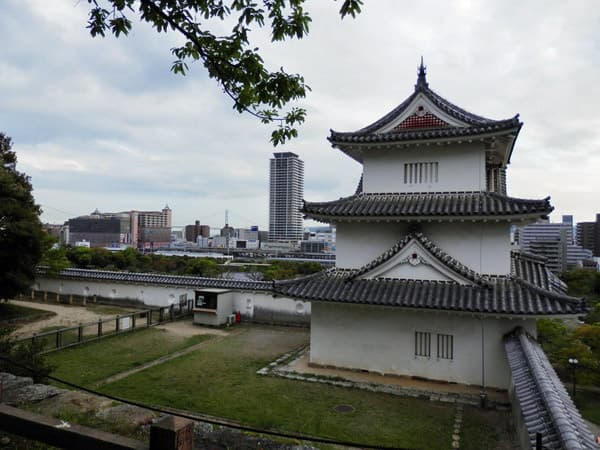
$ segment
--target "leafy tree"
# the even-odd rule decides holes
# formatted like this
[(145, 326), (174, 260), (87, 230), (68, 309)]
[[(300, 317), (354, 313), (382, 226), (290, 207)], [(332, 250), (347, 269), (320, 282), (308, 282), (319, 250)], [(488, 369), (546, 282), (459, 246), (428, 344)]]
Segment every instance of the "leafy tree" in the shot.
[[(304, 122), (306, 112), (303, 108), (293, 107), (284, 112), (284, 108), (291, 102), (305, 97), (309, 88), (300, 74), (288, 74), (283, 68), (273, 72), (267, 69), (258, 49), (250, 40), (251, 27), (270, 28), (272, 42), (303, 38), (308, 33), (311, 18), (304, 8), (305, 0), (264, 0), (260, 2), (248, 0), (137, 0), (87, 0), (91, 6), (88, 19), (88, 27), (92, 36), (104, 36), (108, 30), (117, 37), (128, 34), (132, 27), (132, 22), (127, 14), (138, 14), (141, 21), (149, 23), (158, 32), (175, 31), (185, 38), (185, 44), (170, 50), (176, 58), (170, 70), (183, 75), (187, 74), (189, 61), (199, 61), (233, 102), (233, 108), (239, 112), (248, 112), (266, 124), (278, 122), (279, 127), (272, 132), (271, 141), (275, 146), (297, 136), (296, 126)], [(339, 11), (341, 18), (358, 15), (363, 0), (343, 0)], [(230, 33), (216, 34), (214, 30), (223, 28), (232, 25)]]
[(220, 273), (218, 265), (214, 260), (203, 258), (195, 258), (186, 266), (185, 274), (192, 275), (202, 276), (207, 277), (217, 277)]
[(78, 268), (87, 268), (91, 265), (92, 261), (92, 256), (90, 248), (82, 247), (71, 247), (67, 252), (67, 256), (74, 266)]
[(573, 330), (567, 327), (561, 320), (541, 319), (537, 321), (538, 339), (551, 362), (563, 379), (570, 378), (568, 358), (576, 358), (579, 362), (578, 371), (580, 382), (584, 384), (594, 385), (600, 382), (600, 326), (584, 325)]
[(43, 254), (47, 241), (39, 219), (40, 209), (35, 203), (32, 194), (32, 187), (28, 177), (16, 170), (17, 155), (11, 150), (12, 146), (11, 138), (0, 132), (0, 298), (11, 298), (26, 291), (34, 281), (35, 269)]
[(57, 274), (61, 271), (71, 266), (71, 263), (67, 257), (67, 253), (66, 248), (58, 246), (50, 235), (45, 235), (48, 242), (46, 246), (48, 248), (44, 253), (40, 262), (40, 265), (45, 267), (49, 274)]
[(561, 279), (568, 285), (569, 293), (570, 295), (579, 296), (600, 296), (600, 273), (590, 270), (581, 268), (577, 268), (566, 272), (561, 275)]

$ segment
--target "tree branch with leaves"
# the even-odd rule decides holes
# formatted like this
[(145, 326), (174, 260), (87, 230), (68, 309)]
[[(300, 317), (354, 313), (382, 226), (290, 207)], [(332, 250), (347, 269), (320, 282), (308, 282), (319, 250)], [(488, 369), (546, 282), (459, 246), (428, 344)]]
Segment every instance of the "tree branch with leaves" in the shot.
[[(171, 67), (172, 72), (183, 75), (189, 72), (188, 61), (200, 61), (210, 77), (216, 80), (226, 94), (233, 102), (233, 108), (240, 113), (247, 112), (266, 124), (278, 124), (270, 139), (274, 147), (298, 136), (297, 127), (304, 122), (306, 115), (305, 108), (288, 105), (305, 97), (310, 89), (301, 75), (288, 73), (282, 68), (276, 71), (268, 70), (258, 48), (252, 45), (249, 35), (252, 27), (270, 28), (272, 42), (303, 38), (308, 34), (311, 18), (304, 8), (306, 0), (232, 0), (228, 2), (221, 0), (87, 0), (91, 6), (87, 25), (92, 36), (105, 36), (108, 31), (117, 37), (128, 34), (133, 27), (129, 14), (138, 14), (141, 21), (149, 23), (158, 32), (174, 31), (183, 36), (186, 43), (170, 50), (176, 58)], [(355, 17), (361, 10), (362, 0), (343, 0), (339, 12), (342, 19), (348, 16)], [(219, 36), (210, 31), (218, 23), (234, 23), (229, 34)]]

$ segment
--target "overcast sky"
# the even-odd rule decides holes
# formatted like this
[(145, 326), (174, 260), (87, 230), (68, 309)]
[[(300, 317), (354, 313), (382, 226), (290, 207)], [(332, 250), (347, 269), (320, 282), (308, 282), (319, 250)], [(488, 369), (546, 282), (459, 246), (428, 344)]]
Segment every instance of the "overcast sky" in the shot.
[(562, 214), (575, 214), (575, 221), (592, 220), (600, 208), (600, 10), (596, 1), (428, 1), (366, 0), (363, 12), (355, 20), (338, 18), (339, 1), (312, 0), (306, 5), (313, 19), (309, 36), (301, 41), (272, 45), (263, 33), (255, 36), (270, 68), (302, 73), (313, 90), (302, 104), (309, 114), (297, 140), (274, 150), (269, 141), (271, 127), (233, 111), (229, 100), (197, 64), (186, 77), (171, 74), (171, 48), (181, 41), (175, 34), (157, 35), (150, 27), (135, 22), (130, 37), (91, 38), (85, 27), (89, 3), (82, 0), (3, 0), (0, 9), (0, 130), (12, 137), (19, 160), (18, 168), (31, 176), (36, 201), (42, 205), (44, 222), (61, 223), (71, 217), (101, 211), (160, 209), (168, 202), (176, 226), (198, 221), (220, 227), (228, 208), (232, 226), (257, 225), (268, 228), (268, 166), (273, 151), (295, 151), (305, 162), (305, 199), (330, 200), (353, 193), (361, 171), (359, 164), (328, 145), (329, 128), (351, 132), (381, 117), (412, 93), (420, 56), (424, 55), (430, 87), (444, 97), (471, 112), (495, 119), (509, 118), (520, 112), (523, 125), (508, 172), (509, 195), (529, 198), (552, 197), (554, 221)]

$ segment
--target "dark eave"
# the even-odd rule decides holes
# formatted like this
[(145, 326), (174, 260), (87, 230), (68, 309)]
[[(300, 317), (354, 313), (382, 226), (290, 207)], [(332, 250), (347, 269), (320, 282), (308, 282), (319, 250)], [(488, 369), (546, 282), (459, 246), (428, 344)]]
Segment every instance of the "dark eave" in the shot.
[(272, 289), (275, 293), (303, 300), (435, 310), (503, 315), (534, 316), (569, 316), (585, 314), (589, 309), (583, 299), (566, 295), (562, 287), (555, 284), (546, 269), (543, 261), (515, 252), (511, 253), (511, 276), (503, 277), (478, 274), (445, 253), (424, 236), (408, 235), (408, 241), (415, 238), (445, 265), (475, 284), (461, 284), (451, 281), (442, 281), (386, 278), (359, 278), (387, 260), (408, 242), (401, 241), (377, 258), (359, 269), (329, 269), (303, 278), (275, 282)]
[(533, 216), (546, 216), (553, 210), (548, 197), (540, 200), (521, 199), (506, 196), (496, 193), (484, 191), (472, 192), (433, 192), (411, 193), (362, 193), (328, 202), (304, 202), (302, 211), (305, 216), (318, 220), (323, 220), (357, 218), (385, 218), (408, 219), (419, 217), (452, 218), (479, 218)]
[(515, 118), (483, 125), (470, 126), (466, 127), (448, 127), (431, 129), (413, 130), (409, 130), (398, 132), (376, 133), (365, 134), (357, 132), (337, 132), (332, 129), (328, 139), (333, 145), (352, 144), (374, 144), (434, 140), (443, 139), (472, 138), (497, 134), (503, 132), (511, 132), (516, 136), (520, 130), (521, 124), (516, 116)]
[(464, 285), (453, 282), (422, 280), (381, 278), (369, 279), (357, 279), (353, 277), (355, 271), (334, 269), (322, 272), (318, 275), (295, 280), (274, 283), (273, 291), (282, 295), (304, 300), (361, 305), (371, 305), (426, 310), (434, 310), (483, 314), (529, 316), (535, 317), (546, 316), (570, 316), (584, 314), (588, 310), (583, 300), (542, 290), (513, 278), (496, 278), (489, 287), (474, 285)]

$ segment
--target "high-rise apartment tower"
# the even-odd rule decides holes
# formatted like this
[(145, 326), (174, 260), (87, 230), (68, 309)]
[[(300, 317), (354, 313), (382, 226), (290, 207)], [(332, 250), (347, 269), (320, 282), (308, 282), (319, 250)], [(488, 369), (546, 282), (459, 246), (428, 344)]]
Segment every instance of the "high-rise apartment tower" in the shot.
[(302, 240), (302, 215), (300, 210), (302, 206), (304, 178), (304, 164), (295, 153), (288, 152), (274, 153), (274, 158), (270, 158), (270, 190), (269, 213), (269, 241), (285, 241), (296, 242)]

